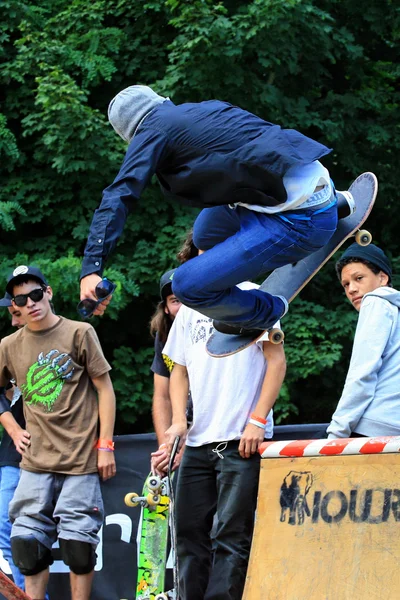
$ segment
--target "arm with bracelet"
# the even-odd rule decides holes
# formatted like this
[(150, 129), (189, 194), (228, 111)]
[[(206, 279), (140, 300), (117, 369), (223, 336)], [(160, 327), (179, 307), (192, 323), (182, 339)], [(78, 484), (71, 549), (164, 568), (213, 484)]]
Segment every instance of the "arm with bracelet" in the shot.
[(115, 418), (115, 396), (109, 373), (103, 375), (91, 380), (96, 389), (98, 394), (100, 431), (99, 432), (99, 439), (96, 445), (98, 456), (97, 464), (100, 477), (104, 480), (111, 478), (116, 474), (116, 467), (114, 455), (114, 451), (113, 434)]
[(239, 446), (239, 452), (242, 458), (248, 458), (257, 451), (260, 445), (264, 440), (268, 415), (273, 407), (278, 396), (286, 373), (286, 362), (283, 344), (279, 344), (275, 345), (268, 342), (263, 342), (263, 353), (267, 363), (267, 368), (259, 398), (250, 417), (242, 435)]

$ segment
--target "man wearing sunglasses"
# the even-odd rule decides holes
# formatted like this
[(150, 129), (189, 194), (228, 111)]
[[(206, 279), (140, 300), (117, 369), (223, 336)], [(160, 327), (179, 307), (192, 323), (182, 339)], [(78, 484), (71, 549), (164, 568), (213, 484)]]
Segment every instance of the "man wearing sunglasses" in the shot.
[(22, 390), (27, 429), (31, 435), (29, 444), (22, 456), (20, 481), (10, 506), (10, 518), (13, 523), (11, 539), (13, 561), (25, 576), (26, 593), (36, 600), (43, 600), (52, 562), (51, 547), (58, 537), (62, 559), (70, 568), (72, 600), (89, 600), (95, 564), (95, 549), (98, 542), (98, 532), (103, 522), (103, 507), (100, 488), (99, 474), (105, 481), (116, 473), (112, 439), (115, 414), (115, 398), (109, 374), (110, 367), (105, 359), (93, 327), (86, 323), (71, 321), (54, 314), (51, 308), (52, 290), (41, 271), (35, 267), (22, 265), (13, 270), (8, 278), (6, 290), (10, 294), (13, 307), (18, 307), (27, 326), (3, 339), (0, 345), (0, 386), (5, 387), (12, 378)]
[[(337, 228), (337, 198), (328, 170), (319, 162), (331, 149), (291, 129), (284, 129), (229, 103), (216, 100), (175, 105), (170, 99), (161, 96), (147, 86), (133, 85), (123, 90), (111, 101), (108, 111), (109, 120), (115, 131), (129, 144), (124, 162), (114, 182), (104, 190), (102, 202), (94, 215), (84, 255), (81, 277), (81, 297), (95, 300), (94, 289), (100, 280), (105, 261), (121, 235), (128, 215), (133, 209), (152, 176), (156, 175), (166, 198), (203, 209), (194, 223), (194, 244), (208, 252), (179, 267), (173, 280), (173, 292), (182, 303), (217, 321), (214, 326), (232, 333), (240, 333), (241, 328), (267, 329), (285, 314), (288, 308), (287, 299), (257, 290), (240, 290), (236, 284), (301, 259), (323, 247)], [(102, 314), (110, 298), (97, 306), (94, 314)]]

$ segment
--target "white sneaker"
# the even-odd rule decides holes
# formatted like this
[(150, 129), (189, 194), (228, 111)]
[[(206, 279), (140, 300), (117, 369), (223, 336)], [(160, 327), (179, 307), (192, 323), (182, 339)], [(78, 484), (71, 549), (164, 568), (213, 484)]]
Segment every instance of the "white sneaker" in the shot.
[(339, 219), (345, 218), (352, 215), (356, 209), (356, 205), (354, 199), (352, 195), (348, 190), (344, 191), (340, 191), (336, 190), (336, 194), (338, 199), (338, 213)]
[(285, 307), (284, 312), (281, 316), (280, 318), (283, 318), (287, 313), (289, 309), (289, 304), (287, 300), (284, 296), (279, 295), (275, 295), (275, 297), (281, 299), (284, 304)]

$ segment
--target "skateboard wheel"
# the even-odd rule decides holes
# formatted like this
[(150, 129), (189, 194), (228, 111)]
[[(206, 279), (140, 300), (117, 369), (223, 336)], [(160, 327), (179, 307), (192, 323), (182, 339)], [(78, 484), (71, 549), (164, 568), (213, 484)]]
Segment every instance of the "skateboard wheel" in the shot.
[(125, 495), (124, 500), (126, 506), (130, 507), (134, 507), (138, 506), (139, 502), (135, 501), (134, 499), (139, 497), (137, 493), (129, 493)]
[(147, 502), (149, 505), (150, 506), (155, 506), (159, 504), (161, 499), (159, 495), (155, 495), (149, 494), (147, 496)]
[(272, 328), (268, 333), (268, 340), (273, 344), (278, 344), (282, 343), (284, 339), (284, 335), (283, 331), (278, 328)]
[(370, 244), (372, 240), (372, 236), (370, 232), (366, 230), (358, 230), (355, 236), (356, 243), (362, 246), (366, 246)]
[(149, 478), (147, 484), (148, 489), (153, 491), (159, 489), (161, 485), (161, 481), (160, 477), (156, 476), (152, 476), (154, 477)]
[(168, 600), (168, 596), (166, 594), (162, 593), (156, 595), (154, 600)]

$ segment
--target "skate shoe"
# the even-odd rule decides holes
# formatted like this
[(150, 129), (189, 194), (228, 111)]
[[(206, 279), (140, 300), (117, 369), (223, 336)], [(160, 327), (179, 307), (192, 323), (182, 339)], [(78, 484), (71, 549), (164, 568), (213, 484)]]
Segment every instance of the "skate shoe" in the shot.
[[(231, 335), (252, 335), (256, 336), (261, 331), (268, 330), (272, 328), (276, 322), (276, 320), (272, 323), (264, 327), (260, 328), (248, 328), (238, 325), (234, 325), (223, 322), (224, 321), (214, 320), (213, 322), (213, 326), (218, 332)], [(283, 303), (283, 311), (279, 319), (280, 319), (286, 315), (289, 309), (289, 304), (286, 298), (280, 295), (273, 296), (280, 299)]]
[(340, 191), (336, 190), (337, 200), (338, 214), (338, 218), (341, 219), (345, 218), (351, 215), (355, 212), (356, 208), (355, 202), (352, 194), (348, 191)]

